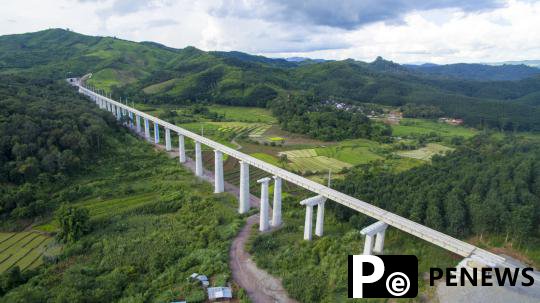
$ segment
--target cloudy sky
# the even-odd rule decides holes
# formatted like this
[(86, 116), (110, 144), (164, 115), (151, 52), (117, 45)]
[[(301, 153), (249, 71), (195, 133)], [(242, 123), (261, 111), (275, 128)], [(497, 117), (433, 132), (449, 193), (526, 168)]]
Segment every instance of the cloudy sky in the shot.
[(0, 35), (36, 31), (53, 27), (68, 28), (84, 34), (112, 36), (137, 41), (153, 41), (181, 49), (189, 44), (205, 50), (236, 50), (273, 57), (305, 56), (314, 58), (337, 59), (352, 58), (369, 62), (379, 56), (401, 63), (432, 62), (439, 63), (472, 62), (494, 62), (511, 60), (540, 59), (540, 1), (520, 0), (317, 0), (310, 1), (290, 0), (180, 0), (176, 1), (170, 0), (20, 0), (16, 1), (2, 1), (0, 13)]

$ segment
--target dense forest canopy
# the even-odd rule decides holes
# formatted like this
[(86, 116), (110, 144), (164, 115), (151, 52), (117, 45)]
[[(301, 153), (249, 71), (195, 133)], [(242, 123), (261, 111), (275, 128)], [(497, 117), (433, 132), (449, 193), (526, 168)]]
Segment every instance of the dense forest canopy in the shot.
[(370, 64), (353, 60), (319, 62), (315, 60), (303, 62), (292, 62), (235, 52), (205, 52), (192, 47), (175, 49), (148, 42), (138, 43), (107, 37), (92, 37), (58, 29), (53, 29), (29, 34), (0, 36), (0, 72), (23, 72), (57, 78), (93, 72), (90, 84), (112, 92), (117, 97), (122, 96), (137, 101), (182, 104), (202, 102), (265, 107), (274, 99), (296, 93), (308, 93), (318, 96), (314, 101), (338, 98), (350, 103), (375, 103), (393, 106), (402, 106), (412, 103), (419, 105), (436, 107), (446, 116), (463, 119), (468, 126), (513, 131), (540, 130), (540, 77), (534, 68), (519, 66), (490, 66), (470, 64), (438, 67), (436, 73), (427, 73), (425, 69), (436, 69), (432, 66), (413, 68), (379, 58)]
[(391, 128), (386, 125), (370, 121), (360, 108), (340, 109), (333, 103), (324, 103), (312, 95), (290, 95), (284, 98), (278, 98), (271, 105), (272, 113), (278, 120), (282, 128), (289, 131), (299, 133), (306, 134), (314, 138), (327, 141), (337, 141), (354, 138), (368, 138), (381, 141), (387, 139), (391, 134)]
[[(480, 135), (470, 140), (449, 155), (434, 157), (431, 165), (425, 165), (397, 174), (386, 172), (376, 165), (359, 167), (350, 171), (343, 180), (334, 182), (337, 189), (370, 202), (376, 205), (451, 235), (461, 237), (473, 234), (508, 234), (517, 242), (529, 237), (538, 237), (540, 223), (540, 145), (509, 137), (502, 139), (496, 139), (487, 135)], [(346, 211), (342, 215), (351, 214)]]
[(115, 130), (116, 123), (114, 118), (91, 104), (80, 96), (71, 88), (52, 80), (34, 79), (11, 75), (0, 77), (0, 183), (6, 185), (0, 187), (0, 215), (21, 218), (32, 217), (50, 207), (48, 192), (42, 189), (64, 181), (69, 176), (80, 171), (88, 163), (99, 157), (109, 147), (105, 136)]

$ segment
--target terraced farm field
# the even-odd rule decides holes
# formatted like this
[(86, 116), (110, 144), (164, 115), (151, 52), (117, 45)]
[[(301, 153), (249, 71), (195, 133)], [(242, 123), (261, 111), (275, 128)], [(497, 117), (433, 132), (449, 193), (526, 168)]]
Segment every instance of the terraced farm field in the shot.
[(252, 130), (250, 131), (249, 136), (251, 138), (259, 138), (272, 126), (267, 124), (265, 125), (261, 125), (256, 127)]
[(0, 233), (0, 272), (4, 272), (16, 265), (22, 270), (33, 268), (42, 264), (42, 259), (41, 257), (46, 248), (46, 245), (54, 239), (37, 232), (30, 231), (26, 232), (10, 233)]
[(204, 134), (208, 136), (224, 134), (238, 134), (244, 132), (249, 132), (249, 136), (254, 138), (261, 137), (263, 133), (271, 127), (271, 125), (258, 123), (236, 122), (197, 122), (193, 123), (180, 124), (180, 126), (191, 131), (199, 134), (204, 131)]
[(433, 143), (429, 143), (424, 147), (416, 150), (408, 151), (401, 151), (396, 153), (401, 156), (425, 161), (429, 161), (434, 155), (443, 154), (454, 149), (438, 144)]
[(155, 199), (159, 198), (159, 193), (155, 192), (148, 193), (144, 193), (137, 195), (129, 195), (126, 197), (121, 197), (112, 199), (100, 200), (99, 198), (86, 201), (80, 205), (88, 209), (92, 217), (97, 218), (105, 216), (109, 216), (115, 213), (119, 213), (131, 210), (149, 202), (155, 201)]
[(315, 173), (326, 172), (331, 169), (334, 172), (338, 172), (345, 168), (353, 166), (350, 164), (336, 159), (318, 155), (315, 149), (303, 149), (301, 150), (296, 150), (280, 152), (279, 155), (287, 155), (287, 159), (290, 161), (289, 166), (292, 170), (297, 171), (303, 173), (310, 172)]

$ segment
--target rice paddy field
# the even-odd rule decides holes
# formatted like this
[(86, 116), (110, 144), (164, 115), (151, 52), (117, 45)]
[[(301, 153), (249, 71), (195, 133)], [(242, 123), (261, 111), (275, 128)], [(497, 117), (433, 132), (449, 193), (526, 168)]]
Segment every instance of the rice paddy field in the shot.
[(439, 144), (433, 143), (428, 143), (426, 146), (415, 150), (407, 151), (400, 151), (396, 153), (402, 157), (406, 157), (425, 161), (429, 161), (435, 155), (440, 155), (452, 150), (452, 148), (444, 146)]
[(14, 266), (18, 266), (22, 270), (34, 268), (42, 264), (42, 256), (45, 251), (47, 246), (53, 239), (40, 233), (33, 231), (22, 231), (24, 232), (8, 233), (0, 233), (0, 272), (4, 272)]

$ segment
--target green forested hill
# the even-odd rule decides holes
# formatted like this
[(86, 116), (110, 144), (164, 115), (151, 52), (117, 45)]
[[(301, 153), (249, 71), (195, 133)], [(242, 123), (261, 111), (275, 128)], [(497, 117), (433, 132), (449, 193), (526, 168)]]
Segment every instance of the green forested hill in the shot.
[[(53, 241), (35, 255), (45, 264), (32, 269), (8, 263), (0, 273), (0, 302), (168, 302), (182, 300), (202, 303), (206, 298), (204, 289), (197, 283), (187, 279), (193, 272), (204, 273), (211, 279), (211, 286), (223, 286), (231, 282), (228, 264), (228, 252), (232, 239), (242, 224), (242, 219), (236, 215), (237, 203), (230, 195), (215, 195), (209, 185), (193, 178), (192, 174), (164, 153), (156, 152), (152, 146), (128, 133), (111, 113), (101, 110), (62, 81), (0, 74), (0, 220), (2, 231), (26, 229), (39, 230), (26, 233), (49, 239), (52, 233), (66, 234), (56, 208), (77, 210), (86, 214), (85, 228), (74, 237), (61, 244)], [(24, 258), (27, 252), (11, 244), (2, 251), (2, 261)], [(68, 217), (61, 220), (73, 224), (82, 219)], [(235, 290), (235, 298), (243, 296)], [(23, 246), (31, 242), (25, 238)]]
[[(540, 90), (540, 77), (532, 77), (517, 81), (476, 81), (465, 79), (434, 76), (379, 58), (371, 63), (348, 60), (302, 64), (236, 52), (205, 52), (192, 47), (175, 49), (151, 42), (136, 43), (109, 37), (92, 37), (58, 29), (33, 33), (0, 37), (0, 73), (23, 72), (61, 78), (70, 75), (94, 74), (88, 84), (111, 91), (115, 94), (149, 102), (172, 103), (204, 102), (254, 106), (263, 106), (280, 95), (285, 96), (292, 93), (308, 93), (317, 95), (321, 101), (328, 99), (353, 103), (365, 102), (399, 106), (410, 103), (433, 105), (441, 109), (445, 115), (464, 119), (467, 124), (477, 127), (490, 127), (507, 130), (540, 130), (540, 114), (537, 97)], [(504, 67), (488, 67), (494, 73), (501, 73), (501, 79), (508, 79), (504, 74), (516, 72)], [(478, 73), (485, 73), (485, 66), (467, 66), (467, 70), (479, 69)]]
[(37, 215), (42, 215), (55, 208), (56, 204), (49, 194), (63, 185), (68, 178), (79, 173), (102, 155), (109, 151), (111, 145), (109, 138), (114, 131), (119, 129), (113, 117), (93, 106), (66, 85), (59, 85), (57, 81), (33, 79), (5, 75), (0, 78), (0, 219), (20, 219), (31, 218)]

